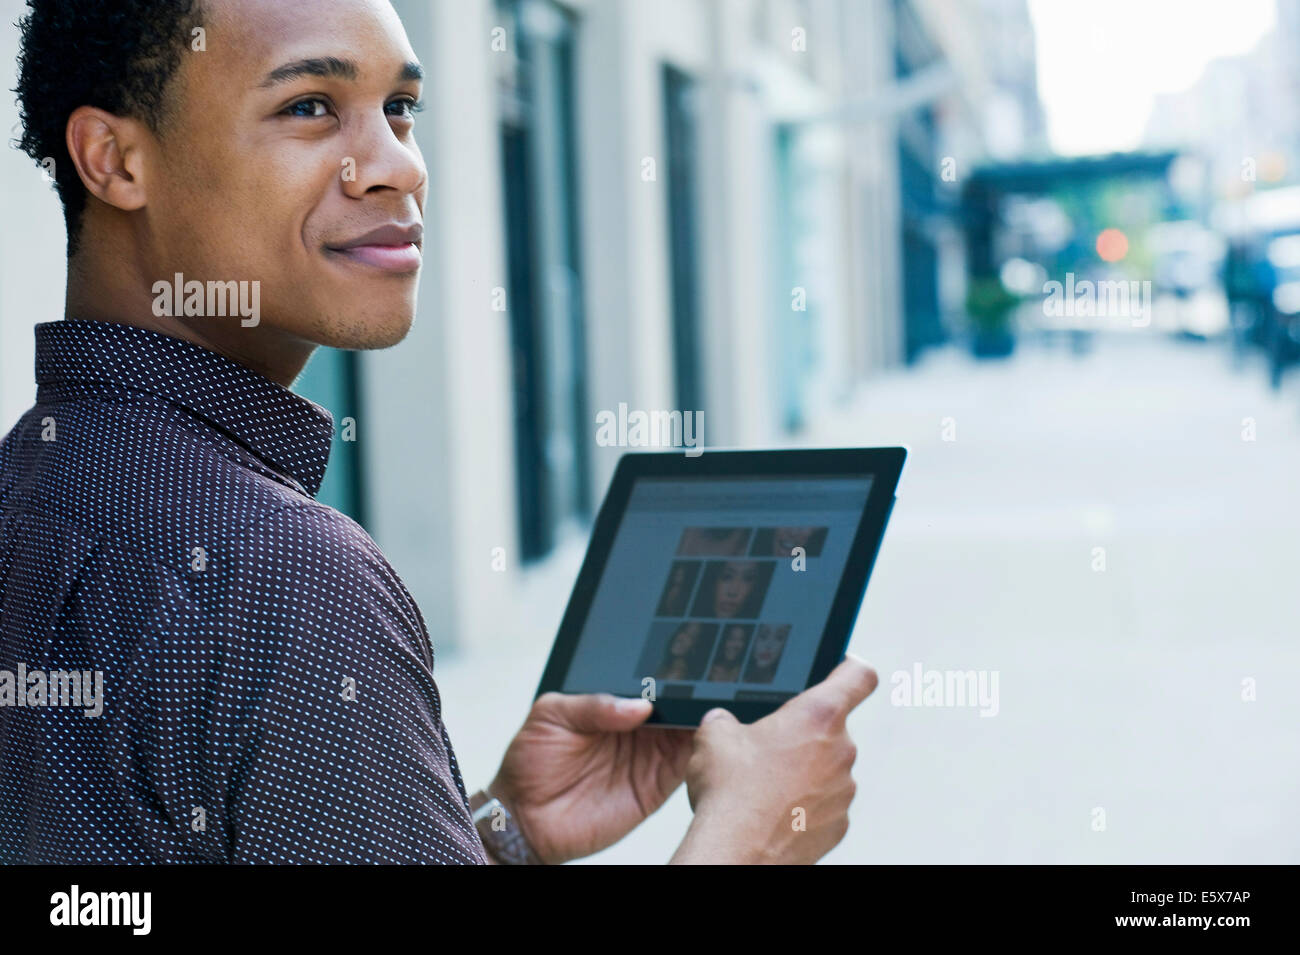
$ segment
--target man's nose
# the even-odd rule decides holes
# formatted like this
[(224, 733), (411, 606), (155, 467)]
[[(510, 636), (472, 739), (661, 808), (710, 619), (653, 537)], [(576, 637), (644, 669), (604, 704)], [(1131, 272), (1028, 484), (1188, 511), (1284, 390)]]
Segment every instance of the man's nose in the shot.
[(422, 189), (427, 181), (427, 169), (420, 151), (413, 138), (405, 140), (397, 135), (383, 113), (375, 117), (368, 117), (359, 127), (352, 143), (351, 176), (347, 174), (349, 165), (345, 159), (343, 181), (344, 190), (351, 197), (360, 198), (374, 191), (391, 190), (402, 195), (414, 195)]

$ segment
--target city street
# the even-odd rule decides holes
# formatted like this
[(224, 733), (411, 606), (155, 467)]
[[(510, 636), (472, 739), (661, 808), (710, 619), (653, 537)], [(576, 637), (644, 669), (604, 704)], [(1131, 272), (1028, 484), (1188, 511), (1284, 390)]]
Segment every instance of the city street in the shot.
[[(976, 363), (954, 350), (935, 353), (917, 368), (883, 373), (856, 398), (852, 412), (822, 423), (807, 444), (907, 445), (911, 452), (894, 513), (850, 649), (876, 666), (882, 685), (849, 721), (859, 752), (851, 829), (827, 863), (1300, 863), (1300, 650), (1297, 639), (1297, 577), (1300, 573), (1300, 398), (1295, 381), (1275, 395), (1259, 366), (1232, 367), (1226, 347), (1132, 335), (1104, 342), (1083, 358), (1030, 342), (1006, 363)], [(514, 632), (502, 634), (498, 653), (442, 654), (436, 667), (447, 723), (470, 789), (486, 783), (534, 691), (586, 541), (575, 540), (524, 579)], [(997, 715), (982, 716), (978, 707), (891, 706), (891, 676), (916, 669), (997, 673)], [(657, 863), (667, 860), (691, 818), (684, 790), (638, 831), (597, 861)]]

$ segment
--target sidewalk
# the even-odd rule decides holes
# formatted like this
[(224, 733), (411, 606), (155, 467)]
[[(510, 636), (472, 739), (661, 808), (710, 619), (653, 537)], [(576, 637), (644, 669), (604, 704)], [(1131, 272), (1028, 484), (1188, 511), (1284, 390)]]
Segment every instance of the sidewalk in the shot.
[[(898, 501), (851, 647), (880, 671), (881, 687), (849, 722), (859, 747), (858, 788), (849, 835), (827, 862), (988, 862), (1247, 863), (1300, 861), (1300, 720), (1297, 576), (1300, 571), (1300, 402), (1293, 391), (1274, 396), (1257, 368), (1233, 373), (1223, 347), (1142, 339), (1104, 344), (1089, 358), (1027, 349), (1008, 363), (976, 365), (957, 353), (939, 354), (919, 368), (884, 376), (861, 394), (851, 410), (806, 436), (807, 444), (907, 444), (911, 450)], [(448, 725), (471, 788), (487, 781), (531, 699), (585, 544), (577, 539), (524, 582), (517, 632), (503, 636), (500, 654), (439, 661)], [(972, 708), (908, 708), (890, 705), (892, 673), (923, 669), (997, 671), (1000, 709), (988, 719)], [(639, 831), (595, 859), (608, 862), (661, 862), (670, 855), (691, 817), (683, 790)], [(1242, 441), (1244, 418), (1254, 418), (1256, 441)], [(1243, 680), (1255, 680), (1257, 700), (1243, 702)]]

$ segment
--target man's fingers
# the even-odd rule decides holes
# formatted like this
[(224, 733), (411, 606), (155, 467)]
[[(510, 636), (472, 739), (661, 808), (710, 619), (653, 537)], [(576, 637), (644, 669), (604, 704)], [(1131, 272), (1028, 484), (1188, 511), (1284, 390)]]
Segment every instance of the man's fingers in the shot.
[(870, 665), (851, 654), (847, 654), (844, 660), (820, 683), (810, 688), (790, 702), (802, 705), (813, 704), (834, 709), (840, 716), (845, 717), (874, 691), (878, 683), (878, 675)]
[(632, 730), (645, 722), (654, 708), (648, 701), (640, 698), (624, 698), (606, 694), (566, 694), (551, 692), (540, 696), (534, 705), (533, 715), (579, 733), (619, 732)]

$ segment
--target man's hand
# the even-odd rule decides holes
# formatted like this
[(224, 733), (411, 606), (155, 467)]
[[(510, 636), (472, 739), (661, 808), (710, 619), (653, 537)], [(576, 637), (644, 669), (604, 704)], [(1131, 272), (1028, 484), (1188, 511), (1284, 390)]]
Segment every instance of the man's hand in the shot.
[(847, 657), (823, 682), (794, 697), (770, 715), (749, 725), (740, 724), (728, 710), (714, 709), (706, 713), (695, 739), (685, 781), (696, 818), (672, 861), (676, 863), (813, 863), (841, 841), (848, 828), (847, 812), (856, 788), (850, 772), (857, 754), (844, 726), (848, 714), (874, 690), (878, 681), (875, 671), (854, 657)]
[(523, 726), (509, 746), (490, 791), (507, 806), (534, 851), (545, 863), (558, 863), (588, 855), (612, 845), (663, 804), (682, 781), (691, 750), (692, 731), (642, 727), (653, 708), (647, 700), (619, 698), (606, 694), (574, 695), (547, 692), (536, 700)]

